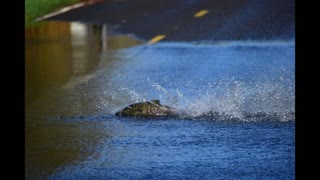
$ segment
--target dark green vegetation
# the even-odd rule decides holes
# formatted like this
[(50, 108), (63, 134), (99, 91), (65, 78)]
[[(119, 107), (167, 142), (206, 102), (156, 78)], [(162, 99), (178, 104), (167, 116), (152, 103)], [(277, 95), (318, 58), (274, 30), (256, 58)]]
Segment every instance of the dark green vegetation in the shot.
[(25, 0), (25, 26), (28, 27), (36, 24), (35, 19), (46, 14), (63, 7), (74, 3), (80, 1), (78, 0)]
[(128, 106), (122, 110), (116, 113), (117, 116), (122, 116), (141, 117), (162, 116), (170, 116), (175, 115), (177, 114), (177, 110), (168, 106), (162, 105), (161, 105), (159, 100), (153, 100), (151, 101), (150, 101), (138, 103), (133, 104)]

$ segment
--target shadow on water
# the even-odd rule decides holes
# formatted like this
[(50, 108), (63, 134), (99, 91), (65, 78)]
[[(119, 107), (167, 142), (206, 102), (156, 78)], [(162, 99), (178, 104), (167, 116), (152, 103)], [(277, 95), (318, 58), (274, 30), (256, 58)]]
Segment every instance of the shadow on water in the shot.
[[(61, 89), (67, 89), (87, 81), (94, 76), (95, 70), (102, 66), (110, 66), (116, 59), (112, 54), (118, 49), (125, 48), (141, 44), (142, 42), (129, 36), (109, 33), (106, 25), (95, 25), (76, 23), (56, 22), (52, 21), (50, 22), (44, 22), (40, 25), (33, 28), (29, 28), (25, 30), (25, 81), (26, 135), (25, 139), (26, 157), (26, 177), (38, 177), (42, 174), (48, 174), (60, 165), (81, 158), (85, 152), (90, 152), (85, 147), (83, 143), (87, 144), (97, 143), (102, 138), (112, 136), (112, 131), (103, 130), (100, 134), (101, 136), (94, 135), (90, 130), (91, 124), (74, 125), (62, 124), (47, 121), (42, 117), (56, 116), (58, 110), (72, 111), (72, 105), (68, 104), (64, 107), (61, 107), (61, 101), (64, 97), (65, 91), (61, 93)], [(95, 124), (95, 131), (99, 131), (100, 128)], [(83, 106), (78, 103), (77, 107)], [(87, 127), (86, 130), (80, 127)]]

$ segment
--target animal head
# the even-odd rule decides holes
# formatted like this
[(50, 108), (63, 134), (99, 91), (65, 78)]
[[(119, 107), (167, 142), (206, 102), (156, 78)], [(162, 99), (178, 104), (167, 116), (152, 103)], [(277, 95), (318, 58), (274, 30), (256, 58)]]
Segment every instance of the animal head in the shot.
[(116, 115), (125, 116), (161, 116), (172, 115), (176, 113), (176, 109), (172, 108), (168, 106), (162, 105), (160, 104), (160, 100), (152, 100), (150, 101), (132, 104), (128, 106), (122, 110), (116, 113)]

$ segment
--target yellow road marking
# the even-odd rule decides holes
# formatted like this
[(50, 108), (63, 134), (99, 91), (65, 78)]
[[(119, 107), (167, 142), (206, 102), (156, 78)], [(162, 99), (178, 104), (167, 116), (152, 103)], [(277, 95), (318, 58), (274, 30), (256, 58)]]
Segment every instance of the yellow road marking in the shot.
[(148, 41), (148, 44), (152, 44), (156, 43), (161, 40), (165, 38), (167, 36), (165, 35), (158, 35), (152, 38), (152, 39)]
[(206, 15), (208, 12), (208, 10), (201, 10), (193, 15), (195, 16), (193, 17), (197, 17), (195, 18), (200, 17)]

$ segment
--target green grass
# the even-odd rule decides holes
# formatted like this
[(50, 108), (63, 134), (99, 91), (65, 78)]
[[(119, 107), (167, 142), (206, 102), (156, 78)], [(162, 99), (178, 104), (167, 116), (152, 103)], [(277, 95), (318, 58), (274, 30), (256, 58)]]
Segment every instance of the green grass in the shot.
[(74, 3), (80, 1), (78, 0), (25, 0), (25, 27), (29, 27), (35, 25), (36, 25), (35, 19), (51, 12), (53, 12), (53, 11), (63, 7)]

